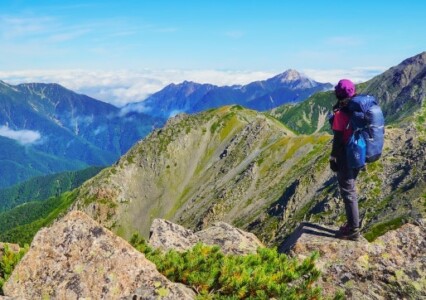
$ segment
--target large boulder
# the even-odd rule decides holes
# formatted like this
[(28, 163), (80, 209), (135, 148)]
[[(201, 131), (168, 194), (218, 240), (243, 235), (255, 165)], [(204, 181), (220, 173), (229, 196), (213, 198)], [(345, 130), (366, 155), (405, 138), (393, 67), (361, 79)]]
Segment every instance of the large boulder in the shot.
[(83, 213), (78, 211), (73, 211), (49, 228), (42, 229), (35, 237), (29, 251), (15, 269), (10, 278), (4, 285), (4, 292), (6, 296), (28, 299), (80, 299), (84, 298), (99, 299), (135, 298), (139, 299), (192, 299), (196, 296), (191, 290), (181, 285), (170, 282), (156, 270), (155, 265), (146, 259), (144, 255), (136, 250), (127, 242), (101, 226)]
[(193, 247), (196, 243), (201, 242), (207, 245), (218, 245), (225, 254), (235, 254), (242, 255), (256, 252), (257, 248), (264, 246), (254, 234), (243, 231), (228, 224), (223, 222), (216, 222), (213, 226), (201, 231), (195, 232), (166, 220), (160, 219), (155, 219), (152, 224), (150, 231), (150, 235), (149, 244), (154, 247), (164, 250), (168, 250), (173, 249), (179, 251), (184, 251)]
[(337, 290), (343, 290), (348, 299), (426, 299), (426, 231), (424, 226), (417, 226), (410, 224), (406, 224), (400, 228), (389, 232), (370, 243), (364, 239), (356, 242), (337, 239), (333, 237), (335, 231), (315, 224), (303, 223), (280, 249), (300, 258), (308, 257), (313, 251), (319, 251), (320, 257), (317, 262), (317, 267), (323, 272), (319, 284), (327, 295), (332, 296)]

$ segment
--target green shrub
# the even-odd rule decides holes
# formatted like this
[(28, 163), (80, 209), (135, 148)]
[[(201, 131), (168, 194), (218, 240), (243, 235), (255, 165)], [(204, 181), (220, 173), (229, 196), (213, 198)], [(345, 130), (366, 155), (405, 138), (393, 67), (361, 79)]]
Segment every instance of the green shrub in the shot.
[(257, 253), (243, 256), (239, 255), (224, 255), (217, 246), (207, 246), (199, 243), (189, 250), (182, 253), (172, 250), (165, 252), (154, 250), (148, 246), (144, 239), (135, 234), (131, 240), (131, 244), (140, 251), (150, 260), (156, 264), (158, 270), (172, 281), (186, 284), (196, 291), (199, 299), (268, 299), (272, 298), (281, 299), (321, 299), (321, 290), (313, 284), (319, 278), (320, 273), (315, 267), (314, 261), (318, 256), (318, 252), (301, 262), (286, 255), (278, 253), (276, 249), (259, 248)]
[(28, 250), (30, 246), (26, 245), (23, 249), (22, 247), (19, 252), (15, 252), (9, 249), (9, 247), (6, 243), (4, 249), (2, 256), (1, 254), (0, 259), (0, 295), (3, 295), (3, 289), (2, 289), (4, 284), (10, 276), (16, 266)]

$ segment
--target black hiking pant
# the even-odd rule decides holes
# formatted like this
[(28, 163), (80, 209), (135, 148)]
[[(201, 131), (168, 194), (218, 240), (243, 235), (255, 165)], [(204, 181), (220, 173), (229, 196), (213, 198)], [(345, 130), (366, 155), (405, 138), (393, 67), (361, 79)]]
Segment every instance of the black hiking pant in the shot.
[(356, 192), (355, 182), (359, 172), (359, 169), (355, 169), (349, 168), (344, 154), (337, 161), (338, 169), (337, 174), (337, 178), (339, 186), (341, 197), (343, 198), (348, 225), (354, 228), (359, 228), (359, 219), (358, 200)]

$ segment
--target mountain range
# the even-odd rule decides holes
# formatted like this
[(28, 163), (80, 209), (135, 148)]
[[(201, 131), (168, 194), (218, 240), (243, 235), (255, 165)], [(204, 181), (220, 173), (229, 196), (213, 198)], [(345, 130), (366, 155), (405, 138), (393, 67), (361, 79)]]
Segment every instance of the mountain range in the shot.
[[(194, 115), (181, 114), (169, 120), (163, 128), (156, 129), (145, 138), (137, 143), (114, 165), (105, 169), (61, 200), (73, 204), (73, 208), (82, 210), (127, 239), (136, 231), (147, 235), (150, 222), (157, 217), (166, 218), (193, 229), (201, 229), (217, 220), (223, 220), (255, 233), (267, 244), (279, 244), (303, 220), (338, 223), (344, 220), (341, 202), (337, 200), (338, 195), (337, 184), (332, 172), (328, 168), (328, 159), (331, 137), (327, 132), (327, 113), (335, 101), (332, 92), (318, 92), (302, 103), (282, 106), (272, 111), (261, 113), (235, 105), (213, 109)], [(411, 97), (405, 97), (408, 91), (418, 90), (425, 82), (425, 52), (407, 60), (357, 87), (359, 91), (371, 93), (381, 101), (381, 91), (386, 81), (389, 98), (383, 105), (387, 120), (385, 149), (382, 159), (375, 163), (368, 165), (367, 172), (361, 172), (359, 181), (360, 203), (366, 236), (371, 239), (388, 228), (424, 215), (424, 198), (426, 194), (425, 174), (426, 108), (421, 93), (413, 93)], [(409, 117), (392, 103), (404, 100), (412, 104)], [(401, 71), (407, 79), (404, 84), (388, 79), (398, 77)], [(281, 122), (270, 115), (281, 117)]]
[(241, 105), (248, 108), (260, 111), (268, 110), (279, 106), (283, 104), (301, 102), (313, 94), (319, 91), (325, 91), (331, 89), (332, 85), (328, 83), (319, 83), (303, 75), (295, 70), (289, 69), (283, 73), (266, 80), (253, 82), (246, 85), (218, 86), (207, 84), (202, 84), (186, 81), (180, 84), (170, 84), (160, 91), (153, 94), (142, 102), (133, 103), (128, 105), (125, 109), (130, 110), (143, 111), (155, 116), (168, 117), (176, 115), (178, 113), (197, 113), (208, 109), (215, 108), (226, 105)]
[[(73, 208), (84, 211), (122, 236), (128, 238), (135, 230), (147, 235), (150, 221), (156, 217), (166, 218), (193, 229), (201, 229), (220, 219), (255, 233), (267, 244), (278, 245), (303, 220), (318, 221), (329, 223), (341, 223), (345, 220), (342, 203), (338, 199), (337, 181), (328, 167), (328, 157), (331, 145), (331, 137), (325, 130), (327, 109), (335, 102), (330, 91), (314, 95), (303, 103), (281, 108), (275, 111), (291, 112), (292, 118), (283, 118), (280, 124), (271, 116), (237, 106), (229, 106), (207, 111), (196, 115), (180, 115), (169, 120), (164, 128), (156, 130), (145, 139), (137, 144), (113, 166), (102, 171), (79, 189)], [(386, 142), (383, 156), (378, 162), (367, 165), (367, 171), (361, 173), (359, 178), (360, 204), (365, 236), (370, 239), (409, 220), (415, 220), (425, 215), (424, 198), (426, 194), (426, 159), (425, 100), (417, 101), (423, 95), (415, 92), (412, 97), (402, 97), (426, 82), (423, 52), (365, 83), (358, 86), (360, 91), (372, 93), (381, 101), (379, 89), (375, 89), (373, 84), (389, 78), (396, 78), (401, 70), (410, 70), (403, 85), (393, 81), (387, 81), (389, 98), (383, 104), (387, 119)], [(400, 106), (395, 106), (394, 101), (413, 103), (410, 116), (400, 113)], [(312, 126), (303, 127), (309, 120)]]
[(0, 152), (0, 188), (10, 186), (33, 177), (71, 170), (81, 169), (90, 166), (104, 166), (112, 164), (136, 142), (144, 137), (155, 128), (162, 126), (167, 118), (180, 112), (194, 113), (229, 103), (240, 103), (246, 106), (262, 110), (273, 108), (285, 102), (295, 102), (304, 100), (315, 91), (329, 89), (331, 85), (318, 83), (292, 69), (265, 81), (254, 82), (244, 86), (219, 87), (208, 84), (200, 84), (186, 81), (177, 85), (171, 84), (142, 102), (129, 105), (122, 109), (84, 95), (78, 94), (57, 84), (49, 84), (33, 83), (13, 85), (0, 81), (0, 142), (2, 146)]
[[(138, 142), (112, 166), (106, 168), (74, 190), (52, 197), (45, 201), (31, 202), (0, 213), (0, 240), (7, 242), (29, 243), (40, 228), (60, 219), (70, 226), (60, 227), (66, 241), (79, 240), (91, 258), (95, 257), (85, 246), (96, 244), (81, 239), (106, 237), (102, 225), (129, 241), (134, 232), (146, 237), (152, 235), (150, 225), (155, 218), (165, 218), (195, 231), (207, 229), (220, 220), (255, 234), (264, 245), (276, 247), (282, 251), (292, 244), (294, 235), (300, 236), (292, 250), (304, 256), (314, 250), (322, 251), (320, 267), (326, 270), (323, 286), (334, 289), (336, 284), (345, 290), (346, 295), (362, 299), (366, 294), (416, 299), (424, 294), (424, 240), (423, 236), (426, 212), (426, 100), (424, 90), (426, 82), (426, 52), (408, 59), (365, 83), (357, 85), (358, 92), (376, 96), (386, 115), (385, 144), (382, 157), (361, 171), (357, 181), (363, 240), (357, 242), (336, 240), (330, 228), (337, 227), (346, 221), (343, 204), (340, 199), (336, 177), (329, 168), (328, 162), (332, 137), (328, 132), (327, 114), (336, 100), (332, 92), (318, 92), (302, 103), (286, 105), (263, 113), (236, 105), (224, 106), (194, 114), (180, 114), (169, 119), (164, 127), (155, 129), (144, 139)], [(71, 232), (81, 224), (82, 219), (90, 220), (91, 229), (85, 231), (77, 230), (73, 238), (69, 239)], [(101, 224), (94, 223), (80, 212), (70, 213), (77, 222), (69, 223), (69, 217), (61, 217), (71, 210), (83, 211)], [(109, 255), (122, 247), (114, 247), (101, 247)], [(44, 250), (36, 255), (45, 256), (50, 250)], [(60, 249), (64, 249), (63, 241), (56, 243)], [(320, 228), (326, 236), (315, 234)], [(366, 293), (366, 286), (373, 288)], [(23, 288), (18, 282), (16, 289)], [(119, 251), (128, 256), (128, 251)]]
[(153, 127), (162, 125), (165, 121), (142, 113), (132, 112), (125, 114), (117, 107), (71, 91), (57, 84), (22, 84), (14, 86), (0, 81), (0, 142), (2, 146), (0, 150), (0, 187), (5, 187), (35, 176), (55, 173), (67, 170), (80, 169), (92, 165), (101, 166), (110, 165), (130, 148), (135, 142), (148, 134)]

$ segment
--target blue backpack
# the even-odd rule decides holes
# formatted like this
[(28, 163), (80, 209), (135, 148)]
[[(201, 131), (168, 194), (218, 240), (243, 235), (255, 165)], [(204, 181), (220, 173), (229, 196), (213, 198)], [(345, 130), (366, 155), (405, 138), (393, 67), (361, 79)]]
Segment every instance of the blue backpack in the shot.
[(365, 162), (373, 162), (379, 159), (382, 153), (384, 142), (384, 117), (382, 111), (375, 98), (369, 95), (356, 95), (348, 104), (348, 110), (352, 113), (351, 124), (354, 131), (354, 135), (358, 140), (361, 136), (365, 142)]

